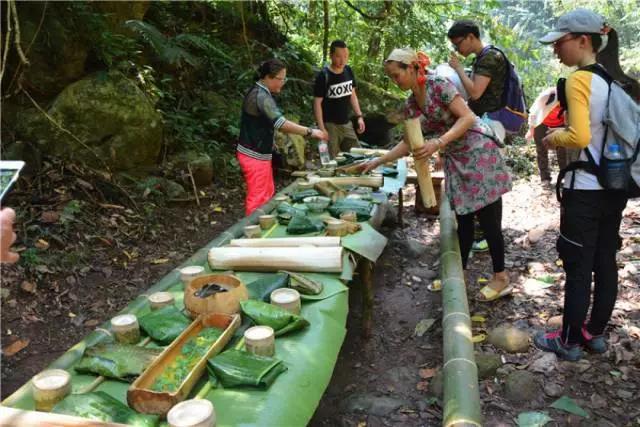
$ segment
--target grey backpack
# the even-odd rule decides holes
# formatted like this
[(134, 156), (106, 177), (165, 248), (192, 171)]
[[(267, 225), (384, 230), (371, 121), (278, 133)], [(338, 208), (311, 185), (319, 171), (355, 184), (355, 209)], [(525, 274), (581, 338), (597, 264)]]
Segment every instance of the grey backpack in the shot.
[[(620, 83), (614, 80), (600, 64), (594, 64), (580, 69), (595, 73), (602, 77), (609, 85), (609, 93), (607, 106), (604, 119), (605, 133), (602, 148), (600, 163), (596, 163), (588, 149), (583, 149), (589, 161), (575, 161), (562, 170), (558, 179), (557, 189), (558, 199), (560, 199), (560, 187), (562, 179), (567, 172), (578, 169), (582, 169), (596, 176), (601, 186), (608, 190), (624, 192), (630, 198), (640, 197), (640, 162), (639, 158), (640, 144), (640, 105), (628, 94)], [(609, 148), (613, 145), (618, 145), (620, 156), (615, 159), (608, 158)], [(564, 89), (559, 81), (558, 93), (561, 104), (563, 104)]]

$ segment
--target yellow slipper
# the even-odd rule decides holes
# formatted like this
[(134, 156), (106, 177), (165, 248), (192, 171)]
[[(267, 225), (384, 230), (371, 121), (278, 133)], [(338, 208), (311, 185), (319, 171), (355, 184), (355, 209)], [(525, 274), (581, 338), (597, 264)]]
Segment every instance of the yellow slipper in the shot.
[(500, 291), (496, 291), (496, 290), (490, 287), (490, 285), (487, 285), (480, 289), (480, 290), (476, 296), (476, 301), (485, 302), (489, 302), (511, 294), (514, 288), (510, 284)]

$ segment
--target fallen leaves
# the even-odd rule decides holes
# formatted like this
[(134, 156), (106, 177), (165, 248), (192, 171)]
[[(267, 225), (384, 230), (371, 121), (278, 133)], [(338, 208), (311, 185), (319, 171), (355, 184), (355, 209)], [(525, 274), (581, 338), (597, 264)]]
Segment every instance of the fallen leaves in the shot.
[(25, 348), (29, 345), (30, 341), (29, 339), (17, 339), (17, 340), (2, 349), (3, 356), (10, 357), (14, 355)]
[(415, 328), (414, 332), (414, 336), (421, 337), (432, 327), (436, 320), (431, 318), (426, 318), (428, 319), (423, 319), (419, 321)]

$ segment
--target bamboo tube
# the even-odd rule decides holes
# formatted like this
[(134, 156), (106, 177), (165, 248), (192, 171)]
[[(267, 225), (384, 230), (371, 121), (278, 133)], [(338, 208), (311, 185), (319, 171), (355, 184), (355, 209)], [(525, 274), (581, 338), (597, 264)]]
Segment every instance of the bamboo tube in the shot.
[[(435, 195), (430, 174), (430, 166), (427, 159), (423, 159), (419, 160), (415, 160), (415, 166), (424, 208), (429, 208), (437, 205), (437, 201)], [(405, 120), (405, 132), (412, 151), (416, 150), (424, 145), (424, 141), (421, 129), (419, 118)]]
[(478, 372), (475, 360), (467, 298), (454, 213), (450, 207), (446, 194), (442, 191), (440, 210), (440, 261), (442, 282), (443, 322), (443, 356), (444, 396), (443, 427), (482, 426), (478, 379)]
[(230, 246), (243, 247), (292, 247), (305, 246), (328, 247), (333, 247), (340, 246), (340, 238), (336, 237), (315, 236), (313, 237), (288, 237), (264, 239), (235, 239), (230, 241)]
[(380, 157), (385, 154), (389, 152), (389, 150), (381, 149), (371, 149), (355, 147), (350, 149), (350, 153), (356, 154), (371, 155), (378, 157)]
[(308, 178), (315, 183), (321, 182), (328, 181), (335, 185), (340, 186), (353, 185), (370, 187), (374, 188), (378, 188), (383, 186), (383, 176), (358, 176), (336, 177), (318, 177), (314, 176)]
[(342, 272), (342, 247), (286, 247), (272, 248), (235, 247), (229, 246), (220, 248), (212, 248), (208, 256), (211, 269), (230, 269), (244, 271), (268, 271), (287, 270), (307, 272)]
[(323, 195), (331, 198), (332, 202), (334, 202), (338, 199), (346, 197), (347, 193), (337, 185), (330, 181), (324, 181), (320, 182), (315, 182), (314, 188)]
[(96, 421), (81, 417), (51, 413), (30, 411), (3, 406), (0, 409), (0, 427), (40, 427), (45, 426), (68, 427), (126, 427), (126, 425), (120, 423)]

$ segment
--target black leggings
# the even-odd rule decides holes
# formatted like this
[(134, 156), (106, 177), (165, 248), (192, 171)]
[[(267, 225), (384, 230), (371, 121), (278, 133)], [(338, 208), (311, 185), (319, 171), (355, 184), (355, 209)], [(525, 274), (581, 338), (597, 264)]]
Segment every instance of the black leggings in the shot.
[(502, 197), (489, 205), (482, 208), (478, 211), (463, 215), (456, 215), (458, 225), (457, 229), (461, 253), (463, 268), (466, 269), (468, 258), (474, 239), (474, 216), (477, 216), (488, 244), (492, 260), (494, 273), (496, 273), (504, 271), (504, 242), (501, 225), (502, 217)]
[[(557, 249), (566, 274), (562, 337), (564, 341), (572, 344), (579, 343), (581, 339), (581, 329), (585, 323), (590, 305), (591, 314), (586, 325), (588, 332), (594, 335), (601, 335), (610, 319), (617, 298), (618, 284), (618, 270), (616, 262), (616, 253), (620, 246), (619, 230), (623, 211), (627, 201), (625, 196), (610, 191), (586, 190), (573, 190), (565, 189), (562, 194), (560, 235), (557, 242)], [(591, 290), (592, 280), (592, 272), (594, 281), (593, 300)]]

